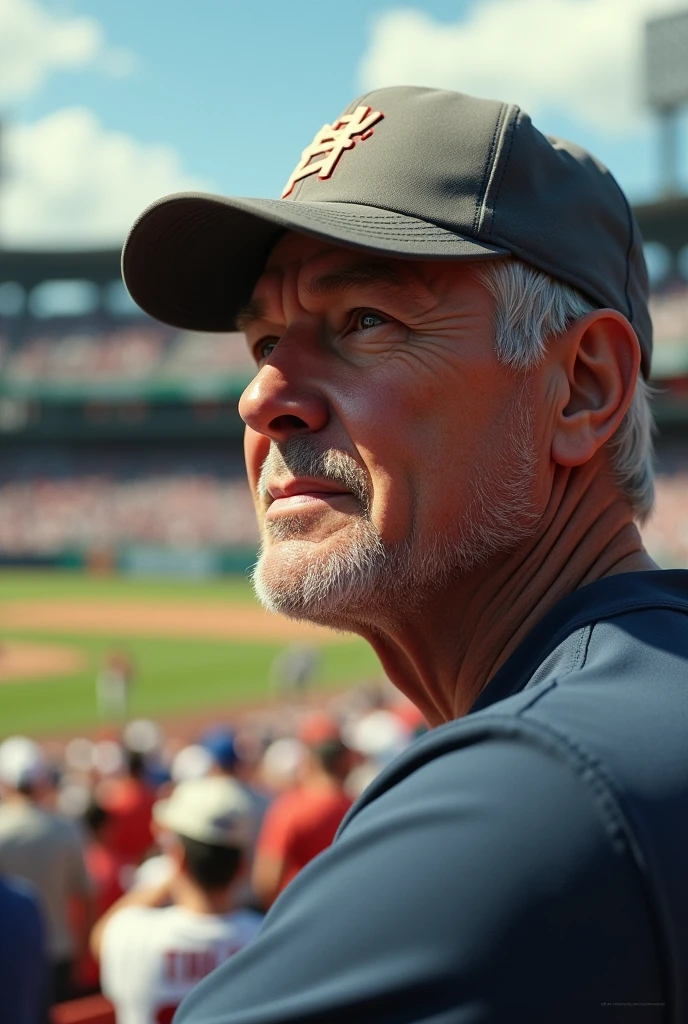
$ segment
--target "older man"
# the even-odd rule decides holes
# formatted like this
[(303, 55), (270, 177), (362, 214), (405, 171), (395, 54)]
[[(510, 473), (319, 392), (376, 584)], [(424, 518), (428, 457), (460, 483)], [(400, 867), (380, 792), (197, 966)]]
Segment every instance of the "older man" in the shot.
[(263, 537), (255, 588), (266, 606), (293, 616), (359, 632), (371, 642), (391, 678), (437, 727), (386, 770), (349, 813), (332, 848), (302, 872), (275, 904), (255, 945), (200, 986), (178, 1014), (182, 1024), (313, 1022), (560, 1022), (688, 1019), (688, 573), (659, 571), (645, 552), (635, 524), (651, 513), (653, 494), (647, 379), (652, 354), (646, 274), (638, 228), (610, 172), (577, 146), (541, 135), (518, 107), (447, 92), (397, 87), (369, 93), (316, 135), (287, 181), (282, 201), (181, 195), (156, 203), (136, 222), (124, 252), (124, 275), (134, 298), (154, 316), (182, 327), (244, 329), (258, 369), (239, 406), (246, 423), (246, 460)]

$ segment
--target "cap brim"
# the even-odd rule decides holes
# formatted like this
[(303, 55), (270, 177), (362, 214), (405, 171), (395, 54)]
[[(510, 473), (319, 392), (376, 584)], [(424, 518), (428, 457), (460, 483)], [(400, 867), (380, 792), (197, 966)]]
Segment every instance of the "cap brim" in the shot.
[(133, 301), (154, 318), (178, 328), (207, 331), (236, 330), (236, 316), (248, 299), (278, 236), (286, 229), (387, 256), (416, 259), (476, 259), (507, 255), (508, 250), (471, 239), (434, 224), (396, 212), (360, 204), (235, 198), (198, 193), (181, 193), (164, 198), (146, 209), (131, 229), (122, 254), (122, 274)]

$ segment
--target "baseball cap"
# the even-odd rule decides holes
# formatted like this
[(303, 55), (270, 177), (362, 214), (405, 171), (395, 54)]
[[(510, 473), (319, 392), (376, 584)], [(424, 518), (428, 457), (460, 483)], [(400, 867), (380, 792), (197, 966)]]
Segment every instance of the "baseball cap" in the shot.
[(229, 729), (218, 727), (207, 731), (200, 739), (201, 746), (208, 752), (219, 767), (226, 770), (231, 769), (237, 765), (239, 759), (236, 747), (236, 738), (233, 732)]
[(182, 836), (212, 845), (232, 847), (243, 847), (251, 843), (253, 830), (249, 799), (239, 785), (229, 778), (219, 777), (186, 780), (177, 785), (169, 798), (154, 803), (153, 815), (157, 823)]
[(40, 746), (30, 739), (20, 736), (15, 736), (7, 739), (0, 744), (0, 783), (14, 789), (41, 784), (50, 781), (50, 770), (48, 761), (44, 752)]
[(304, 150), (279, 199), (237, 198), (199, 193), (178, 193), (149, 205), (132, 227), (122, 252), (123, 277), (133, 299), (151, 316), (179, 328), (212, 331), (235, 330), (237, 313), (248, 300), (272, 247), (282, 231), (291, 230), (390, 257), (441, 260), (472, 260), (512, 255), (578, 289), (598, 306), (614, 308), (627, 317), (639, 337), (644, 375), (649, 376), (652, 347), (652, 329), (648, 309), (648, 280), (639, 229), (625, 196), (608, 169), (580, 146), (537, 131), (529, 116), (516, 105), (444, 90), (400, 86), (371, 91), (354, 101), (332, 124), (325, 125)]

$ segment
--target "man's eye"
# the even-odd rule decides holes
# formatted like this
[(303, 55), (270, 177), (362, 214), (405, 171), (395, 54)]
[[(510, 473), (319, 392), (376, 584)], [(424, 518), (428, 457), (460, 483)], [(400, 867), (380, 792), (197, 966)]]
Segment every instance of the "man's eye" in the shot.
[(257, 362), (261, 363), (267, 359), (275, 348), (277, 343), (277, 339), (265, 339), (257, 344), (254, 351)]
[(385, 322), (382, 316), (373, 312), (363, 312), (358, 314), (357, 318), (359, 327), (364, 330), (376, 327), (384, 323)]

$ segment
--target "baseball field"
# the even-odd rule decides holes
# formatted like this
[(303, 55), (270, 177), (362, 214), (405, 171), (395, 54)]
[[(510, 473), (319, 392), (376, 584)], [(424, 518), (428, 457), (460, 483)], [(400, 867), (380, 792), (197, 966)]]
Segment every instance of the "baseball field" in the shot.
[(38, 737), (94, 728), (99, 724), (95, 681), (99, 670), (112, 650), (127, 652), (135, 667), (130, 706), (130, 715), (168, 718), (227, 712), (233, 707), (270, 698), (270, 669), (276, 655), (290, 643), (317, 645), (320, 656), (314, 686), (339, 687), (377, 674), (380, 666), (364, 641), (271, 616), (258, 607), (246, 578), (232, 577), (197, 582), (92, 576), (67, 572), (0, 571), (0, 738), (17, 732)]

